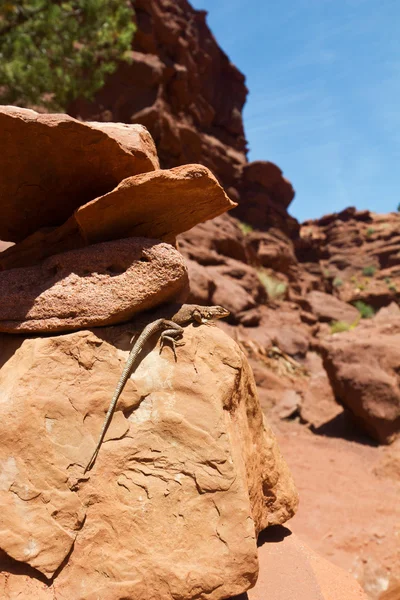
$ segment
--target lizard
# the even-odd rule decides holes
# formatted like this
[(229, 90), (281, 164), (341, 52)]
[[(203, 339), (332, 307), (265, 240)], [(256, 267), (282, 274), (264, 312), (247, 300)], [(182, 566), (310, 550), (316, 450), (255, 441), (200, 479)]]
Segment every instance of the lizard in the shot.
[(112, 419), (118, 400), (129, 377), (133, 367), (148, 340), (155, 334), (160, 332), (160, 354), (164, 346), (167, 341), (171, 343), (172, 348), (175, 360), (177, 360), (175, 347), (185, 343), (180, 341), (183, 335), (184, 327), (190, 323), (205, 324), (213, 324), (213, 321), (229, 316), (230, 312), (226, 309), (220, 306), (206, 306), (187, 304), (183, 304), (178, 309), (169, 319), (163, 318), (156, 319), (146, 325), (134, 344), (130, 352), (110, 403), (98, 441), (94, 451), (83, 473), (90, 471), (95, 462), (104, 438)]

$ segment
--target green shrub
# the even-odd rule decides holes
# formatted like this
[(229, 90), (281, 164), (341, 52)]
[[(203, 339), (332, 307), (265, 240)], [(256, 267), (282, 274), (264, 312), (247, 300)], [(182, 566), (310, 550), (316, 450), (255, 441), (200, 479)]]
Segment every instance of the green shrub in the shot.
[(375, 232), (374, 228), (370, 227), (369, 227), (366, 232), (367, 237), (369, 237)]
[(265, 288), (269, 299), (275, 299), (282, 298), (285, 294), (287, 290), (287, 283), (269, 274), (264, 270), (260, 268), (257, 272), (260, 281)]
[(390, 277), (385, 277), (384, 280), (390, 291), (397, 293), (397, 288), (395, 284), (392, 281)]
[(114, 72), (120, 61), (132, 62), (131, 42), (136, 28), (133, 20), (134, 12), (130, 3), (117, 0), (74, 0), (54, 2), (50, 0), (21, 0), (0, 2), (0, 103), (23, 106), (40, 104), (50, 110), (64, 110), (73, 99), (80, 97), (91, 99), (96, 91), (103, 86), (106, 76)]
[(240, 221), (238, 222), (238, 226), (241, 230), (244, 235), (245, 235), (253, 231), (253, 227), (250, 224)]
[(348, 331), (352, 328), (352, 325), (346, 322), (342, 321), (335, 321), (330, 324), (330, 328), (331, 334), (339, 333), (343, 332)]
[(370, 318), (372, 318), (375, 314), (375, 309), (370, 305), (362, 301), (355, 301), (353, 304), (358, 311), (360, 312), (361, 318), (365, 319)]
[(378, 267), (371, 265), (363, 268), (362, 272), (364, 276), (369, 277), (373, 277), (376, 272)]
[(343, 281), (338, 277), (335, 277), (332, 283), (333, 287), (339, 287), (343, 285)]

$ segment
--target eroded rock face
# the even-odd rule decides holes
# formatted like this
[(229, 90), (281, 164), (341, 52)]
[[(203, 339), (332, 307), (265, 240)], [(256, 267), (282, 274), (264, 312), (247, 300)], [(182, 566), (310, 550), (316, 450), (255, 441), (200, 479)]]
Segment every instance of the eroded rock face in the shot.
[(398, 436), (400, 429), (400, 391), (398, 374), (400, 363), (400, 318), (392, 318), (391, 322), (385, 323), (373, 320), (358, 326), (355, 330), (339, 334), (325, 340), (321, 346), (323, 353), (324, 365), (328, 373), (335, 394), (346, 407), (351, 411), (365, 431), (381, 443), (390, 443)]
[(378, 309), (389, 304), (393, 301), (399, 303), (400, 297), (400, 213), (381, 215), (368, 211), (359, 211), (351, 207), (341, 212), (325, 216), (318, 220), (305, 222), (301, 229), (301, 238), (297, 243), (297, 255), (300, 260), (312, 261), (320, 265), (326, 290), (346, 302), (362, 301)]
[(2, 300), (0, 308), (0, 331), (12, 333), (66, 331), (127, 321), (139, 312), (186, 295), (188, 283), (186, 266), (182, 257), (172, 246), (158, 241), (141, 238), (127, 238), (122, 240), (107, 242), (52, 256), (39, 265), (0, 272), (0, 288), (2, 292)]
[(134, 5), (138, 28), (133, 41), (133, 60), (131, 65), (122, 64), (96, 95), (94, 102), (77, 101), (68, 109), (70, 114), (87, 119), (143, 123), (149, 130), (155, 141), (163, 168), (170, 168), (181, 164), (199, 162), (210, 168), (217, 176), (227, 190), (235, 182), (245, 161), (246, 144), (241, 113), (247, 93), (243, 74), (236, 68), (218, 45), (206, 23), (206, 11), (196, 11), (186, 0), (135, 0)]
[(258, 161), (248, 164), (242, 114), (247, 92), (244, 75), (230, 62), (228, 57), (218, 45), (206, 22), (206, 12), (194, 9), (187, 0), (135, 0), (134, 4), (138, 28), (133, 41), (132, 65), (121, 64), (96, 95), (94, 101), (77, 100), (69, 107), (68, 114), (88, 120), (141, 123), (151, 132), (157, 147), (162, 168), (169, 168), (188, 163), (200, 163), (211, 169), (233, 200), (240, 203), (237, 214), (239, 218), (261, 229), (276, 227), (297, 238), (299, 226), (296, 220), (287, 213), (287, 208), (294, 196), (293, 186), (283, 176), (280, 168), (268, 161)]
[(243, 168), (239, 184), (240, 203), (234, 212), (234, 216), (249, 224), (255, 229), (266, 230), (275, 227), (294, 239), (298, 236), (299, 228), (298, 222), (287, 213), (287, 209), (294, 197), (295, 193), (291, 183), (283, 177), (281, 169), (271, 162), (265, 161), (255, 161), (246, 164)]
[(2, 143), (5, 149), (0, 155), (0, 170), (2, 174), (0, 193), (2, 200), (0, 210), (0, 239), (7, 241), (20, 241), (40, 228), (61, 225), (77, 207), (111, 190), (127, 177), (159, 168), (158, 158), (152, 138), (146, 129), (140, 125), (83, 123), (63, 114), (39, 114), (34, 111), (15, 107), (1, 106), (0, 111), (0, 128), (2, 132)]
[[(84, 476), (82, 471), (92, 452), (129, 347), (132, 327), (123, 326), (27, 340), (3, 334), (0, 346), (0, 388), (4, 402), (0, 403), (2, 486), (0, 497), (3, 524), (0, 535), (0, 548), (13, 559), (1, 556), (3, 597), (11, 598), (17, 593), (40, 600), (55, 597), (91, 600), (97, 598), (137, 600), (208, 597), (213, 600), (239, 594), (255, 583), (258, 571), (256, 533), (267, 525), (281, 523), (291, 517), (297, 505), (297, 497), (290, 474), (280, 454), (273, 435), (263, 424), (251, 371), (237, 345), (217, 328), (188, 326), (185, 330), (185, 345), (177, 349), (177, 363), (167, 347), (160, 356), (158, 349), (146, 354), (125, 389), (93, 470)], [(22, 564), (30, 565), (49, 578), (61, 563), (62, 569), (47, 588)]]
[(135, 236), (158, 239), (174, 243), (177, 234), (191, 228), (198, 223), (219, 215), (235, 206), (209, 170), (201, 165), (186, 165), (169, 170), (158, 170), (125, 179), (112, 191), (81, 206), (75, 212), (62, 226), (50, 231), (38, 231), (19, 244), (5, 251), (0, 257), (0, 270), (36, 264), (48, 256), (99, 242)]

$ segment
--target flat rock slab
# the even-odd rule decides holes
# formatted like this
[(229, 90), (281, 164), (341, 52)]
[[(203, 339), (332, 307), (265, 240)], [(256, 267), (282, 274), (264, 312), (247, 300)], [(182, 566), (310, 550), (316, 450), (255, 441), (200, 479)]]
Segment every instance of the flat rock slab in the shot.
[[(0, 462), (2, 469), (0, 496), (1, 526), (0, 531), (0, 559), (0, 597), (78, 600), (143, 600), (200, 599), (219, 600), (245, 591), (256, 581), (258, 569), (256, 533), (269, 524), (282, 523), (292, 516), (298, 504), (292, 477), (269, 428), (264, 423), (251, 370), (237, 344), (217, 327), (187, 326), (184, 333), (184, 346), (177, 348), (177, 362), (169, 347), (160, 354), (154, 340), (145, 349), (143, 358), (125, 387), (112, 422), (93, 469), (84, 476), (83, 470), (95, 447), (108, 405), (129, 352), (133, 324), (24, 340), (22, 336), (0, 335)], [(40, 573), (50, 578), (59, 564), (60, 568), (48, 586), (42, 584)]]
[(183, 258), (178, 251), (168, 244), (144, 238), (128, 238), (121, 240), (95, 245), (53, 256), (47, 259), (40, 265), (0, 272), (1, 301), (0, 306), (0, 331), (12, 333), (66, 331), (127, 321), (136, 313), (178, 298), (185, 293), (187, 285), (187, 270)]
[(19, 244), (2, 253), (0, 260), (0, 269), (13, 268), (37, 263), (44, 258), (53, 254), (99, 242), (134, 236), (154, 238), (173, 243), (178, 234), (190, 229), (196, 224), (213, 218), (236, 206), (228, 197), (209, 169), (200, 165), (186, 165), (167, 170), (159, 170), (130, 177), (121, 182), (114, 190), (78, 208), (75, 213), (64, 225), (50, 232), (37, 232)]
[(333, 296), (333, 295), (314, 290), (307, 295), (306, 300), (309, 306), (309, 310), (317, 316), (321, 321), (330, 322), (341, 321), (350, 325), (356, 323), (360, 318), (360, 313), (355, 307)]
[(0, 171), (2, 175), (0, 185), (0, 239), (7, 241), (20, 241), (40, 228), (61, 225), (74, 211), (78, 206), (111, 190), (127, 177), (160, 168), (154, 143), (146, 128), (140, 125), (130, 125), (119, 123), (84, 123), (64, 114), (39, 114), (32, 110), (9, 106), (0, 106), (0, 126), (2, 150), (0, 154)]

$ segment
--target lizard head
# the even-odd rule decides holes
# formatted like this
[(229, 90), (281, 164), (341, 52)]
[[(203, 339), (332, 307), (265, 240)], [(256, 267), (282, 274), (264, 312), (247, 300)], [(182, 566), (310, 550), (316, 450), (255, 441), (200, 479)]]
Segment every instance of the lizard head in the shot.
[(230, 315), (230, 311), (221, 306), (217, 305), (216, 306), (202, 307), (201, 313), (201, 319), (202, 323), (207, 323), (219, 319), (224, 318)]

